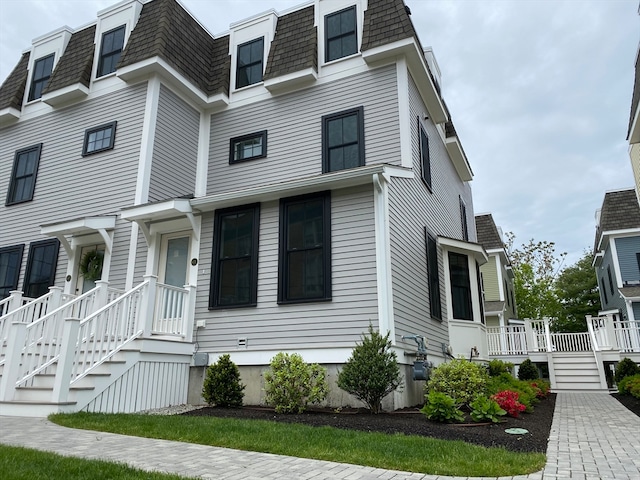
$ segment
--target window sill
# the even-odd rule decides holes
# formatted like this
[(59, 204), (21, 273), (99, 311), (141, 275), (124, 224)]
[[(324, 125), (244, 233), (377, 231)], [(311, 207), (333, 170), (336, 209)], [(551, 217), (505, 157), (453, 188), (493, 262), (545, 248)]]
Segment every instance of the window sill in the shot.
[(280, 305), (305, 304), (312, 303), (323, 303), (332, 301), (332, 297), (325, 298), (316, 298), (308, 299), (286, 300), (278, 300), (276, 304)]
[(235, 305), (211, 306), (211, 304), (208, 308), (209, 311), (215, 311), (235, 309), (246, 308), (253, 308), (257, 307), (257, 303), (251, 303), (247, 304)]

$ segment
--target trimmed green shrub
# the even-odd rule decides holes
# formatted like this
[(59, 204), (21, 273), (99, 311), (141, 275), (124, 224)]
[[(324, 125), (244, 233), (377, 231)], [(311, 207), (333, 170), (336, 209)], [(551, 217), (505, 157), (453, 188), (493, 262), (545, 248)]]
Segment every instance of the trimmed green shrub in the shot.
[(230, 360), (230, 354), (225, 354), (220, 357), (217, 362), (211, 365), (207, 369), (206, 376), (204, 382), (202, 394), (205, 400), (209, 405), (213, 405), (221, 407), (242, 407), (245, 385), (240, 383), (240, 375), (239, 370), (236, 364)]
[(483, 422), (490, 421), (497, 424), (501, 419), (498, 417), (506, 415), (506, 411), (501, 408), (496, 401), (484, 396), (479, 396), (469, 405), (471, 409), (470, 415), (475, 422)]
[(488, 375), (485, 368), (479, 364), (468, 361), (464, 359), (454, 359), (449, 362), (441, 364), (434, 368), (430, 379), (427, 383), (425, 388), (428, 393), (435, 392), (443, 393), (455, 399), (462, 405), (468, 405), (479, 395), (484, 395), (488, 379)]
[(547, 398), (549, 394), (550, 390), (550, 383), (541, 379), (536, 380), (528, 382), (530, 386), (534, 389), (536, 398), (540, 399)]
[(640, 399), (640, 374), (624, 377), (618, 384), (618, 389), (621, 394), (630, 395), (634, 396), (636, 398)]
[(529, 359), (525, 359), (522, 363), (519, 368), (518, 373), (518, 378), (521, 380), (535, 380), (539, 378), (538, 370), (534, 363)]
[(326, 369), (317, 364), (306, 364), (301, 355), (296, 353), (290, 354), (280, 352), (270, 361), (270, 371), (265, 372), (265, 400), (268, 405), (274, 406), (277, 413), (302, 413), (308, 404), (319, 403), (325, 399), (329, 390), (326, 378)]
[(498, 376), (503, 373), (507, 373), (512, 374), (513, 370), (514, 364), (510, 362), (505, 362), (501, 360), (497, 359), (493, 359), (488, 363), (487, 368), (488, 373), (490, 377)]
[(519, 413), (526, 410), (526, 406), (519, 401), (519, 393), (514, 391), (509, 390), (505, 390), (492, 395), (491, 399), (495, 400), (501, 408), (505, 410), (510, 416), (517, 418), (519, 417)]
[(625, 377), (632, 376), (640, 373), (640, 368), (634, 361), (630, 359), (625, 357), (618, 363), (615, 370), (614, 378), (617, 384)]
[(392, 345), (389, 339), (389, 333), (383, 336), (369, 325), (369, 335), (363, 336), (362, 342), (353, 349), (352, 354), (339, 373), (337, 382), (338, 387), (353, 395), (367, 405), (371, 412), (377, 414), (382, 410), (381, 403), (384, 397), (395, 390), (402, 384), (402, 380), (396, 354), (391, 349)]
[(457, 404), (456, 400), (452, 398), (448, 395), (440, 392), (432, 391), (426, 397), (426, 402), (424, 406), (420, 411), (427, 416), (428, 419), (441, 422), (460, 422), (464, 420), (464, 415)]

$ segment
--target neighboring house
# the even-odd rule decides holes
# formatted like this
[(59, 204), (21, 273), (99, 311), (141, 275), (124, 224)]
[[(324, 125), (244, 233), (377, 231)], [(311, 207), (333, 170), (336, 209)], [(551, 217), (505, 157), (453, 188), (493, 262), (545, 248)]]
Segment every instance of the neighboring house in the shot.
[[(334, 387), (329, 403), (337, 406), (355, 401), (335, 387), (335, 375), (370, 324), (391, 338), (408, 385), (388, 400), (387, 409), (420, 403), (423, 383), (411, 381), (411, 367), (418, 349), (413, 337), (424, 336), (430, 361), (443, 362), (448, 344), (456, 355), (467, 356), (474, 347), (485, 360), (487, 351), (479, 272), (488, 257), (476, 238), (471, 190), (472, 172), (441, 95), (438, 67), (431, 51), (422, 48), (402, 0), (314, 0), (280, 14), (272, 10), (231, 25), (229, 33), (210, 35), (176, 0), (156, 0), (148, 2), (126, 1), (99, 12), (97, 22), (76, 31), (65, 27), (37, 39), (0, 88), (0, 192), (6, 192), (0, 235), (0, 324), (0, 362), (4, 362), (0, 399), (0, 410), (32, 400), (30, 390), (44, 373), (56, 378), (37, 415), (58, 410), (130, 411), (200, 398), (204, 366), (227, 352), (241, 368), (248, 403), (261, 402), (261, 374), (277, 351), (297, 352), (328, 367)], [(51, 353), (25, 353), (36, 327), (45, 323), (57, 332)], [(102, 276), (96, 283), (79, 273), (102, 258)], [(14, 359), (23, 355), (44, 360), (31, 368)], [(99, 369), (110, 369), (111, 380), (88, 378)], [(93, 348), (103, 353), (87, 360)]]
[(594, 251), (595, 255), (594, 262), (599, 288), (602, 307), (600, 314), (611, 313), (616, 320), (627, 321), (640, 320), (640, 207), (633, 189), (606, 192), (601, 209), (596, 213), (597, 225)]
[[(634, 84), (627, 137), (630, 145), (629, 152), (635, 183), (635, 189), (637, 198), (640, 202), (640, 43), (636, 54), (635, 67), (635, 79)], [(639, 7), (639, 15), (640, 13), (640, 5)]]
[(496, 225), (491, 214), (476, 215), (475, 219), (478, 243), (482, 245), (488, 254), (488, 262), (480, 267), (484, 296), (485, 317), (487, 327), (503, 327), (508, 325), (522, 323), (517, 320), (517, 311), (515, 302), (514, 275), (506, 248), (504, 244), (502, 231)]

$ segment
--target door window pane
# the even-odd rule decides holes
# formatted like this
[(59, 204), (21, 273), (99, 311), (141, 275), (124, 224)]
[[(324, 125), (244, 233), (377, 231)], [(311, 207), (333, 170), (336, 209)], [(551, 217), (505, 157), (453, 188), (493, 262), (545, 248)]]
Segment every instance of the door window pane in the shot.
[(167, 242), (167, 250), (165, 276), (164, 283), (171, 286), (182, 287), (186, 284), (189, 246), (190, 237), (171, 238)]

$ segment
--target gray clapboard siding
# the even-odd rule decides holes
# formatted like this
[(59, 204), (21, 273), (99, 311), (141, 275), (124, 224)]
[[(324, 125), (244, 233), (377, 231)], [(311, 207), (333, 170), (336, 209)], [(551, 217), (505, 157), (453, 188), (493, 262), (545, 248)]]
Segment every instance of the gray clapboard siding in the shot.
[(161, 85), (158, 106), (158, 111), (149, 189), (149, 201), (152, 202), (194, 193), (200, 117), (199, 113), (184, 102), (166, 87)]
[[(0, 196), (6, 197), (15, 151), (39, 143), (43, 143), (33, 201), (7, 207), (2, 200), (0, 207), (0, 247), (22, 243), (27, 245), (42, 238), (39, 225), (72, 220), (91, 215), (115, 215), (122, 207), (132, 205), (134, 200), (146, 90), (144, 83), (100, 97), (91, 99), (66, 108), (55, 110), (49, 114), (23, 121), (0, 130)], [(82, 158), (85, 130), (112, 121), (118, 121), (114, 149)], [(61, 247), (56, 274), (56, 285), (63, 286), (68, 258)], [(128, 254), (128, 242), (117, 233), (114, 257)], [(28, 252), (25, 247), (18, 287), (22, 288)], [(114, 258), (115, 265), (122, 263), (122, 259)]]
[(198, 343), (202, 351), (234, 351), (237, 347), (237, 338), (248, 338), (249, 349), (258, 348), (286, 349), (308, 347), (330, 347), (353, 346), (370, 324), (377, 325), (377, 289), (372, 186), (366, 186), (332, 192), (332, 279), (333, 299), (329, 302), (283, 305), (277, 305), (279, 202), (273, 201), (261, 203), (260, 222), (258, 283), (258, 307), (208, 311), (208, 293), (210, 282), (213, 233), (213, 213), (203, 215), (201, 249), (199, 263), (202, 267), (199, 273), (196, 312), (196, 319), (207, 319), (207, 328), (198, 332)]
[[(426, 108), (410, 76), (409, 89), (411, 124), (412, 156), (415, 179), (393, 178), (389, 190), (390, 232), (395, 331), (398, 342), (403, 334), (425, 334), (431, 351), (438, 351), (440, 343), (448, 343), (448, 332), (447, 323), (430, 318), (425, 236), (424, 231), (425, 226), (434, 237), (443, 236), (462, 239), (462, 229), (459, 206), (459, 195), (467, 205), (467, 218), (470, 240), (476, 240), (470, 186), (460, 180), (449, 157), (444, 144), (434, 124), (429, 120), (423, 120), (423, 125), (429, 138), (431, 169), (433, 193), (428, 190), (422, 181), (419, 138), (418, 117), (424, 119)], [(438, 251), (442, 312), (443, 319), (447, 317), (442, 252)]]
[(622, 280), (623, 282), (636, 281), (640, 281), (640, 267), (637, 255), (640, 254), (640, 236), (633, 237), (624, 237), (615, 239), (615, 243)]
[[(301, 91), (272, 98), (262, 102), (228, 110), (211, 116), (210, 154), (207, 192), (212, 194), (244, 188), (261, 184), (272, 184), (295, 178), (320, 174), (322, 170), (322, 143), (321, 138), (322, 116), (361, 106), (364, 110), (366, 164), (385, 163), (398, 163), (399, 137), (396, 76), (395, 64)], [(231, 138), (267, 129), (267, 157), (255, 160), (229, 165), (229, 143)]]

